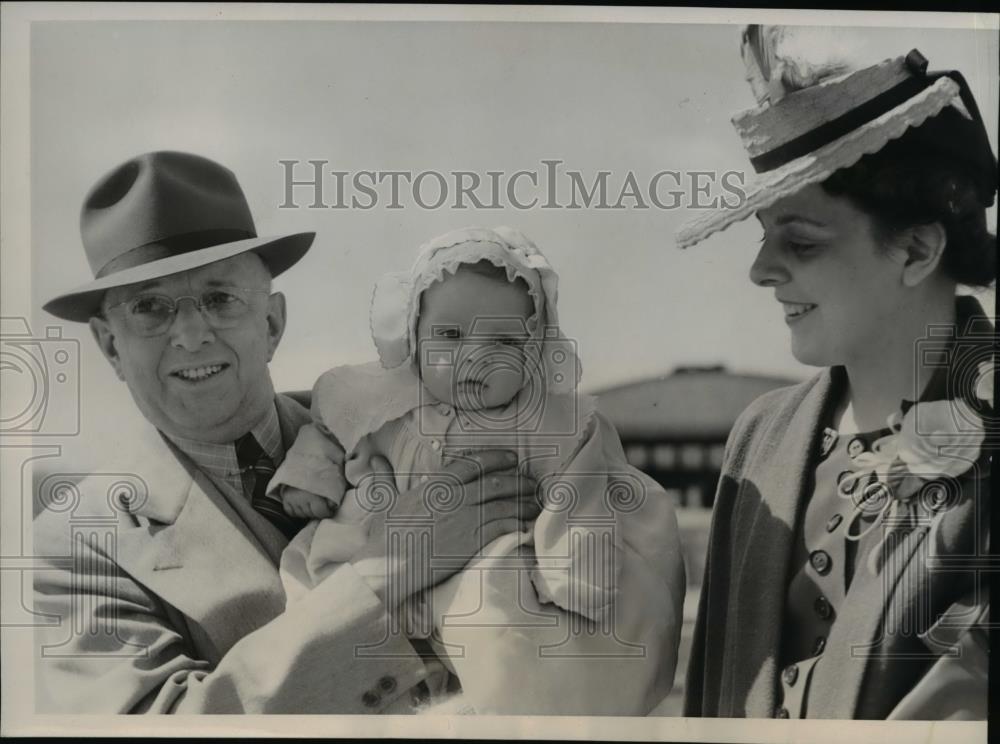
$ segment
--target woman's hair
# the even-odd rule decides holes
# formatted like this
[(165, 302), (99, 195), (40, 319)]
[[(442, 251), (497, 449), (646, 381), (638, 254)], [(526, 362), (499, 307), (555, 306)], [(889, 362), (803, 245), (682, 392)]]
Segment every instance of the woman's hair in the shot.
[[(949, 278), (961, 284), (978, 287), (989, 286), (996, 278), (996, 237), (987, 229), (986, 208), (992, 203), (995, 186), (995, 159), (992, 166), (992, 178), (983, 178), (983, 164), (969, 161), (968, 153), (962, 152), (954, 130), (948, 131), (951, 116), (962, 117), (957, 111), (947, 110), (932, 121), (890, 142), (878, 152), (865, 156), (853, 166), (836, 171), (822, 185), (826, 192), (835, 196), (844, 196), (873, 219), (877, 240), (887, 242), (900, 231), (919, 225), (941, 222), (948, 240), (941, 262), (941, 268)], [(948, 137), (950, 146), (940, 147), (941, 137)]]

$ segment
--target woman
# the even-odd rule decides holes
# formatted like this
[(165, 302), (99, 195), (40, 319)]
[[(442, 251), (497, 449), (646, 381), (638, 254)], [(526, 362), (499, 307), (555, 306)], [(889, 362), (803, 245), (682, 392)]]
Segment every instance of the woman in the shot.
[(987, 232), (985, 212), (996, 192), (996, 162), (973, 97), (958, 73), (929, 74), (919, 52), (848, 74), (838, 62), (813, 64), (784, 50), (813, 47), (782, 28), (750, 26), (743, 35), (743, 56), (760, 106), (733, 118), (759, 176), (739, 208), (701, 216), (680, 231), (677, 241), (684, 247), (754, 213), (764, 229), (762, 243), (750, 273), (753, 282), (774, 291), (790, 330), (792, 352), (800, 362), (826, 368), (809, 382), (762, 396), (743, 413), (730, 436), (718, 490), (686, 691), (686, 716), (850, 718), (985, 718), (988, 596), (974, 559), (988, 552), (989, 492), (987, 446), (992, 441), (993, 327), (974, 298), (956, 295), (957, 285), (987, 286), (995, 279), (995, 237)]

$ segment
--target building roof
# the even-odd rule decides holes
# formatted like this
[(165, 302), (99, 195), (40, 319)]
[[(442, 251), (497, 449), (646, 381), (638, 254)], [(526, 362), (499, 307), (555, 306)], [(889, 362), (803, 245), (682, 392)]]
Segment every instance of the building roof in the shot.
[(610, 419), (623, 439), (683, 439), (688, 438), (725, 439), (738, 416), (754, 399), (771, 390), (799, 382), (790, 378), (730, 373), (721, 366), (706, 367), (682, 367), (669, 374), (596, 392), (599, 410)]

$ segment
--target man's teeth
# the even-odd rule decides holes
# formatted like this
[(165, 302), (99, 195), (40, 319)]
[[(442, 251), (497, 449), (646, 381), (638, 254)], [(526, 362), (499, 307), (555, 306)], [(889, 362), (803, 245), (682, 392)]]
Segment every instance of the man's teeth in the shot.
[(225, 365), (212, 365), (194, 368), (179, 370), (173, 374), (183, 379), (191, 381), (204, 379), (214, 375), (221, 371)]
[(786, 316), (791, 317), (795, 317), (803, 314), (817, 306), (813, 304), (784, 303), (783, 302)]

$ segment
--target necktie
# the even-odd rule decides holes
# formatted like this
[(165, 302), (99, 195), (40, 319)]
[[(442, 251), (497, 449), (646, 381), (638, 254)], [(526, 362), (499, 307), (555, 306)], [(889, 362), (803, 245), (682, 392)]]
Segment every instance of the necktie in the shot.
[(247, 473), (250, 477), (251, 503), (254, 509), (270, 520), (289, 540), (305, 525), (306, 521), (287, 515), (279, 497), (266, 494), (267, 486), (275, 471), (274, 462), (265, 452), (251, 433), (247, 433), (235, 442), (237, 460), (242, 473)]

